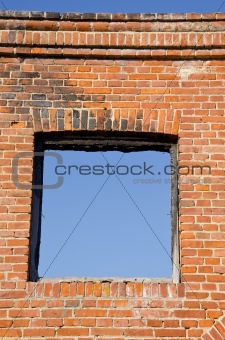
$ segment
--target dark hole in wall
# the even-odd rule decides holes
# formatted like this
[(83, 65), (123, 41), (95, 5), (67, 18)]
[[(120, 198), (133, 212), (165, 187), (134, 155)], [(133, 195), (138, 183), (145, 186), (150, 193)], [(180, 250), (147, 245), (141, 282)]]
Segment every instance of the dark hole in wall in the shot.
[[(85, 131), (83, 132), (67, 133), (63, 132), (49, 133), (38, 133), (35, 137), (35, 151), (54, 150), (80, 150), (90, 152), (96, 151), (119, 150), (126, 153), (128, 152), (152, 150), (171, 153), (172, 161), (175, 165), (176, 159), (176, 152), (173, 151), (177, 141), (177, 136), (159, 134), (141, 133), (134, 133), (94, 132), (90, 133), (90, 132)], [(32, 219), (30, 249), (30, 255), (29, 278), (32, 281), (38, 281), (38, 268), (40, 253), (41, 222), (42, 206), (42, 190), (33, 190)], [(34, 174), (34, 183), (39, 184), (43, 183), (43, 157), (35, 157)], [(177, 206), (177, 199), (173, 196), (177, 194), (177, 189), (176, 180), (174, 177), (172, 184), (172, 211), (171, 213), (172, 225), (176, 222)], [(172, 249), (174, 246), (174, 242), (172, 239)]]

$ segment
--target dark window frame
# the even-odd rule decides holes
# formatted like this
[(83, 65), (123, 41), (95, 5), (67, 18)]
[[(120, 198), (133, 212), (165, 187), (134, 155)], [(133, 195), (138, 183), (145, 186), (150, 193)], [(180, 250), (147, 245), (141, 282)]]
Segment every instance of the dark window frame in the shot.
[[(177, 151), (177, 136), (157, 133), (136, 133), (128, 132), (124, 133), (114, 132), (98, 132), (76, 131), (74, 132), (66, 132), (36, 133), (35, 136), (34, 152), (43, 152), (46, 150), (65, 150), (90, 151), (111, 151), (115, 150), (124, 152), (139, 151), (152, 151), (170, 152), (171, 164), (174, 170), (178, 168)], [(42, 205), (42, 189), (32, 189), (32, 196), (31, 227), (30, 240), (29, 263), (29, 281), (36, 282), (39, 280), (38, 269), (40, 250), (41, 227)], [(172, 275), (171, 282), (176, 283), (180, 283), (180, 254), (179, 223), (178, 219), (179, 211), (178, 176), (176, 170), (171, 176), (171, 232), (172, 252), (171, 256), (172, 260)], [(43, 185), (43, 167), (44, 157), (34, 157), (33, 178), (33, 185)]]

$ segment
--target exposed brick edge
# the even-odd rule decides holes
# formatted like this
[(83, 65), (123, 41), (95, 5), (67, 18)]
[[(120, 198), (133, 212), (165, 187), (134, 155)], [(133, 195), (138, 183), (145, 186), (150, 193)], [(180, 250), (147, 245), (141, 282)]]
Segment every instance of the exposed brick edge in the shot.
[(178, 13), (180, 14), (170, 13), (165, 14), (157, 13), (130, 13), (132, 14), (118, 13), (114, 14), (108, 13), (69, 13), (49, 12), (27, 11), (0, 11), (0, 18), (13, 18), (48, 20), (48, 19), (57, 20), (61, 19), (62, 20), (94, 20), (98, 21), (102, 20), (113, 21), (138, 21), (136, 20), (145, 21), (186, 21), (195, 20), (200, 21), (225, 20), (225, 13), (194, 13)]

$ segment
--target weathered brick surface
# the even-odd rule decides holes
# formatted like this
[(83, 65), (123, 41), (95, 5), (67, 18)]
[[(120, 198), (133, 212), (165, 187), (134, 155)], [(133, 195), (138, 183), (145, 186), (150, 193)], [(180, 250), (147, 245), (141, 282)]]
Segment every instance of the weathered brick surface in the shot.
[[(225, 287), (225, 217), (225, 179), (224, 175), (225, 157), (225, 104), (224, 87), (225, 83), (224, 34), (225, 17), (223, 13), (202, 15), (198, 14), (166, 15), (142, 14), (82, 14), (70, 13), (61, 15), (56, 13), (0, 12), (0, 41), (1, 47), (0, 70), (0, 203), (0, 280), (0, 336), (5, 339), (77, 339), (81, 340), (132, 339), (224, 339), (225, 333), (224, 309)], [(179, 218), (181, 269), (181, 283), (98, 281), (53, 281), (46, 279), (37, 283), (27, 282), (32, 191), (18, 189), (12, 181), (12, 159), (19, 151), (33, 151), (35, 132), (86, 131), (117, 131), (167, 134), (179, 137), (179, 166), (191, 166), (202, 165), (211, 167), (211, 174), (195, 172), (192, 176), (179, 175)], [(20, 181), (32, 182), (32, 160), (28, 158), (20, 162)]]

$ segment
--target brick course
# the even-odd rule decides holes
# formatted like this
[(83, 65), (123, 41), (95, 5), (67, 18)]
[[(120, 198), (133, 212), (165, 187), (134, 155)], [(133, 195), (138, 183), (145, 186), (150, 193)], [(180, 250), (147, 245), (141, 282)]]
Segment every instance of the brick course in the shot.
[[(172, 339), (224, 339), (225, 335), (225, 268), (225, 207), (225, 181), (224, 176), (225, 154), (225, 126), (224, 107), (225, 63), (224, 34), (225, 14), (129, 14), (96, 14), (20, 12), (0, 12), (0, 43), (1, 47), (0, 68), (0, 170), (0, 253), (0, 336), (5, 339), (60, 339), (97, 340)], [(181, 283), (144, 281), (86, 280), (55, 280), (45, 279), (39, 282), (28, 282), (28, 265), (32, 191), (18, 189), (12, 181), (12, 158), (20, 151), (34, 151), (34, 134), (69, 131), (80, 132), (87, 131), (115, 131), (123, 133), (147, 136), (151, 133), (178, 137), (179, 155), (179, 165), (202, 165), (211, 167), (211, 173), (179, 175), (179, 218), (181, 269)], [(32, 160), (28, 158), (20, 162), (20, 181), (32, 182)]]

